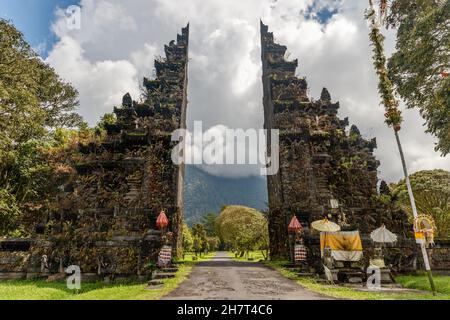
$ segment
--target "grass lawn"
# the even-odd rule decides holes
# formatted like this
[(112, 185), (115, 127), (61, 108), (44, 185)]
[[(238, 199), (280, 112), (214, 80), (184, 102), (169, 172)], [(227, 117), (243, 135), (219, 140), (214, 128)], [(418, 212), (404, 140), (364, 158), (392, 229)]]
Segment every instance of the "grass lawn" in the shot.
[[(417, 276), (402, 276), (396, 277), (396, 281), (401, 284), (406, 288), (416, 289), (420, 290), (431, 291), (429, 281), (427, 275), (419, 275)], [(450, 298), (450, 276), (438, 276), (434, 275), (433, 277), (437, 292), (440, 294), (446, 295)]]
[(188, 254), (179, 266), (179, 270), (175, 278), (164, 280), (164, 284), (162, 288), (147, 290), (148, 285), (144, 283), (116, 284), (106, 284), (101, 282), (95, 283), (82, 283), (82, 288), (78, 293), (67, 289), (65, 282), (48, 283), (44, 280), (28, 281), (0, 281), (0, 300), (157, 300), (166, 295), (176, 288), (185, 280), (191, 271), (195, 263), (206, 260), (214, 256), (214, 254), (205, 255), (194, 262), (192, 259), (193, 255)]
[(286, 277), (295, 281), (305, 288), (317, 293), (341, 299), (362, 300), (450, 300), (450, 276), (435, 276), (435, 282), (438, 289), (438, 294), (433, 296), (429, 288), (427, 276), (403, 276), (395, 279), (405, 287), (411, 289), (415, 289), (429, 291), (425, 293), (415, 292), (396, 293), (374, 292), (364, 292), (349, 288), (342, 287), (334, 285), (326, 285), (319, 283), (312, 278), (299, 277), (296, 273), (286, 270), (281, 266), (287, 262), (271, 261), (264, 261), (265, 264), (279, 271)]

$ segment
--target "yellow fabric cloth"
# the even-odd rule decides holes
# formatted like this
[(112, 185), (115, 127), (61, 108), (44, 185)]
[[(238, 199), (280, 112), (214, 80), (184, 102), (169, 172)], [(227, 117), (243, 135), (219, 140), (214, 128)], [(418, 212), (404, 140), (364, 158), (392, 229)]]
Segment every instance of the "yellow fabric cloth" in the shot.
[(333, 257), (336, 261), (351, 261), (355, 262), (361, 260), (363, 256), (362, 247), (362, 243), (359, 232), (357, 231), (355, 232), (322, 232), (320, 237), (321, 253), (323, 258), (324, 252), (324, 248), (327, 247), (331, 248), (331, 253)]
[(334, 251), (361, 251), (363, 250), (362, 246), (362, 242), (358, 231), (354, 232), (339, 232), (331, 233), (325, 232), (321, 233), (320, 240), (321, 252), (326, 247), (330, 247)]

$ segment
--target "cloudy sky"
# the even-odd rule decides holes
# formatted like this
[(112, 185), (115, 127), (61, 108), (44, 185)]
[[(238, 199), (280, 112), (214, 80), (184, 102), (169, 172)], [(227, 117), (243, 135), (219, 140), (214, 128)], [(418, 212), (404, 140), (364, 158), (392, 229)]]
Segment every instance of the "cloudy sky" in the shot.
[[(203, 128), (262, 128), (263, 124), (259, 23), (260, 18), (270, 26), (278, 42), (288, 46), (289, 58), (299, 58), (298, 75), (308, 79), (311, 98), (318, 98), (323, 87), (328, 87), (333, 99), (341, 103), (340, 117), (350, 117), (350, 122), (357, 125), (365, 137), (377, 137), (379, 146), (376, 155), (381, 161), (380, 176), (388, 181), (398, 180), (401, 176), (401, 168), (393, 132), (384, 125), (383, 110), (379, 105), (376, 77), (372, 67), (367, 25), (363, 17), (367, 1), (355, 0), (191, 0), (187, 1), (169, 0), (83, 0), (79, 1), (57, 0), (0, 0), (0, 16), (13, 20), (32, 44), (62, 77), (72, 82), (80, 93), (80, 112), (90, 124), (95, 124), (101, 115), (112, 110), (113, 106), (119, 104), (124, 93), (130, 92), (135, 99), (139, 98), (141, 78), (153, 76), (153, 57), (162, 54), (163, 45), (176, 37), (177, 32), (190, 21), (191, 29), (189, 73), (189, 128), (197, 120), (203, 121)], [(410, 171), (438, 168), (450, 169), (450, 160), (434, 152), (434, 138), (425, 133), (424, 122), (416, 111), (405, 110), (405, 123), (401, 134)], [(63, 9), (72, 4), (81, 4), (82, 17), (80, 30), (68, 30)], [(215, 175), (240, 176), (259, 172), (245, 167), (213, 169)], [(395, 33), (391, 32), (387, 34), (387, 51), (393, 52)]]

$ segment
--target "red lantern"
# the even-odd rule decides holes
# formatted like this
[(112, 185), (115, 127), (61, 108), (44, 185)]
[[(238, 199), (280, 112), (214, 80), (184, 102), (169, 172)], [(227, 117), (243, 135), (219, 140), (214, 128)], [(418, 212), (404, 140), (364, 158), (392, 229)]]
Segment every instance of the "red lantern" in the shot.
[(288, 231), (291, 233), (299, 233), (303, 229), (300, 223), (295, 215), (294, 215), (288, 227)]
[(169, 221), (164, 211), (161, 211), (157, 219), (156, 224), (157, 228), (161, 230), (166, 228), (169, 224)]

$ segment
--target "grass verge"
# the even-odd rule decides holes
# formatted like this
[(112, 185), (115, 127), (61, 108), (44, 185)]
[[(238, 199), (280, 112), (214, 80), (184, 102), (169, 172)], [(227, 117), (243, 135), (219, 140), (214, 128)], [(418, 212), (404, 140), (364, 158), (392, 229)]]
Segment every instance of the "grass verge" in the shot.
[[(422, 275), (406, 276), (400, 276), (396, 277), (396, 281), (401, 284), (406, 288), (421, 290), (426, 291), (431, 291), (429, 281), (427, 275), (423, 274)], [(450, 276), (437, 276), (433, 276), (433, 277), (437, 292), (440, 294), (445, 295), (450, 298)]]
[(157, 300), (166, 295), (176, 288), (185, 280), (192, 270), (193, 266), (198, 262), (207, 260), (214, 256), (214, 254), (207, 254), (195, 261), (192, 260), (193, 255), (189, 254), (181, 262), (175, 278), (164, 280), (163, 286), (157, 289), (147, 290), (148, 285), (143, 283), (106, 284), (101, 282), (93, 283), (82, 283), (81, 291), (75, 292), (67, 289), (66, 284), (62, 282), (49, 283), (43, 280), (11, 281), (0, 281), (0, 300)]
[(274, 261), (265, 261), (264, 264), (279, 271), (284, 276), (296, 282), (308, 290), (324, 295), (340, 299), (361, 300), (450, 300), (450, 277), (446, 276), (435, 277), (435, 281), (437, 285), (439, 293), (435, 296), (430, 292), (425, 281), (429, 280), (424, 276), (418, 276), (398, 277), (396, 280), (407, 288), (411, 289), (428, 290), (428, 292), (405, 292), (399, 293), (377, 292), (367, 292), (339, 286), (335, 285), (326, 285), (318, 282), (313, 278), (308, 278), (300, 277), (294, 272), (287, 270), (281, 266), (288, 262)]

